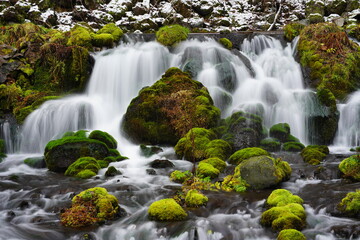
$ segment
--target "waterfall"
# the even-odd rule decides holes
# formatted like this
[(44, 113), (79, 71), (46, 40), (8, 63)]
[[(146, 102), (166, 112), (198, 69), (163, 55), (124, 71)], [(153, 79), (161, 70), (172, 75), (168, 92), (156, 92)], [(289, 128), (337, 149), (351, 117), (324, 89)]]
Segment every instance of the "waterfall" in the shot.
[(13, 125), (7, 120), (0, 122), (0, 138), (4, 140), (5, 142), (5, 149), (6, 153), (14, 153), (18, 147), (17, 135), (18, 127), (15, 125)]
[(357, 91), (349, 96), (346, 103), (338, 104), (338, 108), (340, 113), (340, 117), (338, 126), (338, 130), (334, 141), (334, 145), (338, 147), (355, 147), (360, 145), (360, 91)]
[(256, 36), (251, 40), (245, 40), (241, 46), (242, 53), (237, 54), (224, 48), (214, 40), (208, 39), (202, 42), (195, 40), (189, 40), (180, 44), (171, 52), (166, 48), (155, 42), (143, 42), (122, 44), (115, 49), (103, 51), (95, 55), (96, 62), (86, 92), (81, 95), (69, 96), (62, 99), (49, 101), (45, 103), (28, 117), (24, 124), (21, 137), (21, 152), (42, 152), (48, 140), (60, 137), (65, 131), (74, 131), (78, 129), (98, 129), (106, 131), (120, 139), (120, 121), (130, 102), (144, 86), (152, 85), (170, 67), (175, 66), (190, 72), (193, 78), (203, 83), (208, 89), (214, 100), (214, 104), (222, 110), (222, 117), (228, 117), (232, 112), (241, 110), (258, 114), (263, 117), (265, 126), (269, 128), (274, 124), (281, 122), (286, 122), (290, 125), (292, 134), (301, 140), (305, 144), (309, 142), (307, 131), (309, 114), (307, 110), (318, 103), (313, 98), (314, 92), (304, 89), (300, 66), (293, 58), (294, 48), (289, 44), (284, 48), (280, 41), (268, 36)]

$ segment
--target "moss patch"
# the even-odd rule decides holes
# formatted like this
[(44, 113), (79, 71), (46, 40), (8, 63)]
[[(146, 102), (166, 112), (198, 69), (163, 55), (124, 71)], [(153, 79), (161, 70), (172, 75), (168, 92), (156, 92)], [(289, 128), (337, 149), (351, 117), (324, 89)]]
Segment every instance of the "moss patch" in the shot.
[(191, 207), (198, 207), (204, 205), (208, 202), (208, 198), (204, 195), (197, 191), (198, 190), (192, 189), (194, 190), (189, 190), (186, 195), (185, 200), (186, 206)]
[(173, 46), (182, 41), (187, 39), (188, 35), (188, 33), (191, 31), (187, 28), (179, 25), (168, 25), (170, 26), (165, 26), (160, 28), (156, 33), (156, 40), (160, 43), (166, 46)]
[(270, 156), (270, 154), (265, 150), (261, 148), (253, 147), (251, 148), (246, 148), (239, 150), (230, 156), (228, 160), (229, 163), (237, 165), (241, 163), (243, 161), (252, 157), (258, 156), (262, 156), (262, 155), (266, 156)]
[(151, 220), (160, 221), (180, 221), (186, 219), (187, 215), (187, 214), (181, 206), (173, 199), (163, 199), (154, 202), (150, 205), (148, 211), (149, 217)]
[(99, 187), (94, 187), (96, 188), (91, 188), (84, 191), (75, 196), (72, 200), (72, 207), (68, 209), (63, 213), (61, 214), (60, 219), (62, 224), (69, 227), (82, 227), (92, 225), (101, 222), (105, 220), (111, 220), (115, 218), (119, 212), (118, 201), (116, 197), (108, 193), (106, 189)]
[(358, 155), (353, 155), (348, 158), (344, 159), (339, 165), (339, 170), (345, 175), (343, 176), (357, 181), (360, 181), (360, 159)]
[(355, 217), (359, 218), (360, 216), (360, 189), (358, 189), (354, 192), (349, 192), (346, 196), (346, 197), (342, 199), (338, 206), (338, 209), (342, 212), (351, 217)]

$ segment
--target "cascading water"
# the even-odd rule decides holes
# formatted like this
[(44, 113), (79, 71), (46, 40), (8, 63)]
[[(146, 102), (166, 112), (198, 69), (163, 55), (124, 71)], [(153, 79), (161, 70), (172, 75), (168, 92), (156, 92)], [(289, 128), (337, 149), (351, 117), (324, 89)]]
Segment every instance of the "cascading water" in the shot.
[[(10, 155), (0, 166), (0, 222), (2, 226), (0, 230), (0, 239), (71, 239), (76, 240), (85, 238), (84, 233), (92, 239), (113, 240), (126, 240), (141, 239), (145, 240), (168, 239), (185, 240), (189, 239), (208, 240), (226, 239), (267, 240), (276, 238), (276, 234), (260, 225), (259, 221), (265, 199), (271, 191), (267, 190), (239, 194), (235, 193), (214, 192), (206, 194), (210, 199), (207, 206), (191, 213), (186, 221), (174, 223), (157, 223), (147, 219), (147, 208), (153, 201), (163, 198), (172, 197), (181, 186), (170, 181), (168, 175), (172, 169), (156, 170), (157, 175), (145, 174), (149, 162), (155, 158), (169, 158), (178, 170), (191, 170), (192, 162), (175, 159), (172, 148), (164, 148), (164, 152), (147, 159), (139, 155), (139, 147), (127, 142), (120, 134), (120, 121), (130, 102), (142, 87), (153, 84), (170, 66), (176, 66), (191, 72), (192, 76), (203, 83), (209, 90), (217, 107), (222, 109), (223, 118), (235, 111), (241, 110), (261, 114), (267, 127), (279, 122), (288, 122), (294, 135), (306, 144), (309, 138), (306, 133), (308, 117), (322, 113), (313, 91), (304, 89), (300, 69), (293, 57), (294, 49), (289, 46), (283, 48), (278, 40), (269, 37), (257, 36), (251, 41), (245, 41), (242, 46), (243, 56), (238, 52), (234, 54), (223, 48), (213, 40), (202, 42), (195, 40), (186, 41), (171, 51), (155, 42), (122, 44), (115, 49), (104, 51), (96, 55), (96, 63), (86, 92), (82, 95), (76, 95), (46, 102), (26, 119), (22, 132), (21, 151), (42, 154), (47, 142), (60, 136), (65, 132), (81, 129), (99, 129), (108, 132), (117, 138), (120, 152), (131, 159), (110, 164), (121, 171), (123, 175), (108, 178), (104, 176), (105, 169), (101, 169), (97, 177), (87, 180), (77, 180), (41, 169), (33, 169), (22, 163), (29, 154), (17, 155)], [(95, 229), (77, 230), (70, 231), (60, 225), (57, 214), (61, 208), (68, 207), (72, 194), (94, 186), (104, 187), (119, 199), (120, 206), (126, 210), (128, 216)], [(331, 227), (320, 225), (321, 221), (337, 226), (343, 221), (356, 224), (360, 222), (349, 219), (328, 217), (324, 214), (322, 198), (316, 198), (319, 188), (313, 185), (321, 183), (330, 188), (336, 186), (338, 180), (325, 182), (302, 179), (296, 180), (292, 179), (282, 186), (298, 194), (313, 205), (305, 205), (309, 218), (309, 229), (303, 230), (310, 239), (335, 239)], [(295, 175), (310, 165), (290, 160)], [(332, 197), (332, 192), (328, 191), (322, 197)], [(346, 187), (341, 186), (341, 191), (346, 191)], [(312, 177), (311, 173), (305, 176)]]
[(16, 125), (11, 124), (9, 121), (5, 120), (6, 121), (0, 122), (0, 139), (3, 139), (5, 142), (5, 149), (6, 153), (15, 153), (18, 148), (18, 141), (17, 137), (18, 131), (18, 126)]
[(338, 130), (333, 144), (337, 147), (347, 147), (345, 148), (360, 146), (360, 91), (357, 91), (349, 96), (347, 102), (342, 104), (338, 104), (338, 109), (340, 113), (340, 117), (338, 126)]

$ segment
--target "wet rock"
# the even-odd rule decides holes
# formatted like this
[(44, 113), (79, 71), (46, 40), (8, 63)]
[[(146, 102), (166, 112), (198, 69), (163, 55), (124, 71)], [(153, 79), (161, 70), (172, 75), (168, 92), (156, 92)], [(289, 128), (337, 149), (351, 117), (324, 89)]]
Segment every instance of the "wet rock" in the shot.
[(194, 11), (199, 14), (199, 15), (204, 17), (207, 16), (211, 15), (214, 9), (212, 5), (209, 3), (205, 1), (200, 1), (202, 2), (198, 2), (195, 4), (193, 6)]
[(146, 157), (150, 157), (155, 154), (157, 154), (164, 151), (163, 150), (163, 149), (159, 147), (155, 146), (146, 146), (145, 144), (141, 144), (140, 146), (141, 154)]
[(120, 171), (115, 168), (116, 167), (110, 166), (105, 173), (105, 176), (108, 177), (112, 177), (117, 175), (121, 175), (122, 174), (121, 171)]
[(251, 77), (254, 78), (256, 75), (255, 71), (249, 59), (249, 58), (242, 54), (239, 50), (235, 49), (232, 49), (231, 52), (238, 57), (239, 57), (239, 58), (244, 64), (247, 68)]
[(149, 163), (150, 167), (155, 168), (169, 168), (174, 167), (174, 165), (171, 161), (167, 160), (163, 160), (157, 159)]
[(153, 169), (146, 169), (146, 173), (149, 175), (156, 175), (156, 171)]
[(31, 167), (36, 168), (46, 168), (46, 163), (44, 157), (35, 157), (33, 158), (28, 158), (24, 160), (24, 163)]
[(360, 226), (355, 224), (353, 225), (347, 225), (333, 226), (331, 227), (331, 231), (338, 237), (344, 239), (356, 239), (360, 237)]
[(24, 201), (21, 201), (20, 205), (19, 203), (19, 208), (23, 210), (24, 209), (29, 208), (30, 204), (28, 201), (22, 200)]
[(218, 73), (219, 81), (220, 86), (221, 86), (226, 90), (230, 92), (234, 92), (237, 87), (237, 83), (236, 74), (234, 69), (230, 62), (225, 62), (217, 65), (216, 64), (216, 69)]

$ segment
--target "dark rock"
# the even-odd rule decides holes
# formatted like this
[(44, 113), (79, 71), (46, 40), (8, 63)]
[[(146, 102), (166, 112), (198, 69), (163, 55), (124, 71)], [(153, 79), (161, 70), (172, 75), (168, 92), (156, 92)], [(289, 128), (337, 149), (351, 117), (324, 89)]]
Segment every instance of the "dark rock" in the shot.
[(66, 141), (51, 148), (46, 148), (44, 153), (45, 157), (46, 164), (49, 170), (56, 172), (65, 172), (68, 167), (74, 162), (81, 157), (93, 157), (96, 159), (103, 159), (109, 155), (109, 151), (106, 145), (99, 141), (88, 139), (79, 139), (74, 141)]
[(150, 157), (155, 154), (157, 154), (164, 151), (163, 150), (163, 149), (159, 147), (155, 146), (149, 146), (149, 147), (143, 144), (140, 145), (141, 153), (142, 155), (146, 157)]
[(360, 225), (354, 224), (350, 225), (345, 225), (333, 226), (331, 227), (331, 231), (334, 232), (335, 236), (336, 236), (343, 239), (356, 239), (360, 237)]
[(146, 173), (149, 175), (156, 175), (157, 174), (155, 170), (153, 169), (146, 169)]
[(139, 2), (138, 2), (132, 9), (133, 14), (136, 15), (143, 15), (147, 13), (148, 13), (149, 9), (143, 4), (145, 3)]
[(211, 14), (213, 11), (214, 10), (212, 5), (209, 3), (205, 1), (200, 1), (202, 2), (198, 2), (198, 4), (193, 5), (193, 10), (201, 16), (205, 17), (211, 15)]
[(8, 23), (21, 23), (25, 20), (23, 16), (19, 13), (17, 11), (15, 8), (16, 7), (10, 6), (12, 7), (7, 8), (1, 13), (4, 13), (0, 16), (0, 20), (3, 22)]
[(150, 162), (149, 166), (153, 168), (169, 168), (174, 167), (174, 165), (171, 161), (167, 160), (163, 160), (157, 159), (155, 160), (151, 162)]
[(28, 158), (24, 160), (24, 163), (31, 167), (36, 168), (46, 168), (46, 163), (44, 157), (35, 157), (33, 158)]
[(117, 175), (121, 175), (122, 174), (121, 171), (120, 171), (115, 168), (116, 167), (110, 166), (105, 173), (105, 176), (108, 177), (112, 177)]
[(226, 90), (230, 92), (234, 92), (237, 87), (237, 80), (235, 71), (231, 63), (227, 62), (225, 62), (217, 65), (216, 64), (216, 69), (218, 73), (219, 81), (220, 86), (224, 88)]

